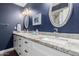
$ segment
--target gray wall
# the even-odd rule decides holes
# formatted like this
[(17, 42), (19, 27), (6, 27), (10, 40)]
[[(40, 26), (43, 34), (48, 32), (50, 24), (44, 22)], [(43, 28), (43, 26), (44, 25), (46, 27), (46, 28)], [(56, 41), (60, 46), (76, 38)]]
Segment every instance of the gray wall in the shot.
[[(14, 29), (14, 27), (16, 24), (20, 22), (21, 18), (20, 19), (19, 15), (22, 9), (22, 7), (15, 5), (11, 3), (0, 3), (0, 50), (1, 50), (13, 47), (13, 42), (12, 33)], [(8, 24), (8, 26), (5, 25)]]

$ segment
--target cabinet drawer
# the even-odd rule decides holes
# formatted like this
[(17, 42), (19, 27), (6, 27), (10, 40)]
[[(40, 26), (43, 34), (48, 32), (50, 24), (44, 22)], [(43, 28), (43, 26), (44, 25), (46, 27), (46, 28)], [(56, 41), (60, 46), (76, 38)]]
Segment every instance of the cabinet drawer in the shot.
[(30, 56), (31, 52), (31, 49), (28, 47), (23, 47), (22, 50), (22, 55), (25, 56)]
[(26, 38), (23, 38), (22, 45), (23, 43), (23, 47), (30, 47), (28, 48), (32, 47), (32, 44), (30, 40)]
[(21, 48), (17, 48), (16, 53), (17, 51), (18, 55), (22, 55), (22, 51)]

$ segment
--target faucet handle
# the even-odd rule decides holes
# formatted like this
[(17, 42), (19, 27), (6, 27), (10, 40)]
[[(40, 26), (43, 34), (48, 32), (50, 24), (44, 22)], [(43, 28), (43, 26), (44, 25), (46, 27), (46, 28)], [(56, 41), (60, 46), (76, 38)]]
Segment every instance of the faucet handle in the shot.
[(54, 28), (55, 31), (58, 32), (58, 28)]

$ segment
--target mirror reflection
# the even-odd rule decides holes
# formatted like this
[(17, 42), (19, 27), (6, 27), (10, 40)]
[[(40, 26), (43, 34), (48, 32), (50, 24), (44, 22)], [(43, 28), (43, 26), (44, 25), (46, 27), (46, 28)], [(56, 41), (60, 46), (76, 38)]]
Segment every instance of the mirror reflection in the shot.
[(69, 18), (71, 14), (71, 10), (72, 10), (71, 4), (66, 3), (63, 3), (59, 4), (55, 4), (53, 7), (53, 3), (51, 9), (49, 12), (49, 16), (52, 24), (56, 27), (60, 27), (65, 25)]

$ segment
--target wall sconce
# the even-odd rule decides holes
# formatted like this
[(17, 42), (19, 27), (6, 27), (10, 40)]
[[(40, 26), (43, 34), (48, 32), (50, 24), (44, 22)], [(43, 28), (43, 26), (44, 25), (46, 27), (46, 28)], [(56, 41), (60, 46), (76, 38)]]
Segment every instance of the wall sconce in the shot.
[(32, 14), (32, 10), (31, 12), (30, 8), (25, 8), (23, 12), (22, 13), (23, 16), (31, 16)]

